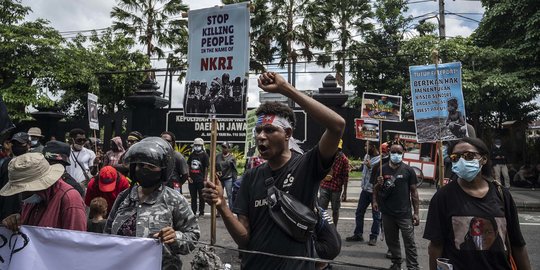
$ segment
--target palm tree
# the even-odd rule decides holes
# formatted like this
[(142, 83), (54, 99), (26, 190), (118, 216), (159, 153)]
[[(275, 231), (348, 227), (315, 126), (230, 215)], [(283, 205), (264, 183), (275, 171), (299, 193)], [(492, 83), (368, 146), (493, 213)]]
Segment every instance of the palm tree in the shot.
[(342, 91), (345, 92), (345, 81), (346, 59), (354, 55), (350, 48), (360, 43), (353, 38), (359, 36), (363, 36), (368, 31), (373, 29), (373, 24), (369, 21), (373, 16), (369, 0), (318, 0), (319, 4), (322, 8), (321, 13), (328, 15), (320, 17), (325, 20), (325, 26), (329, 33), (328, 38), (338, 37), (331, 40), (331, 46), (326, 48), (326, 54), (318, 59), (318, 63), (324, 65), (330, 60), (333, 48), (340, 48), (335, 52), (338, 63), (333, 66), (337, 71), (338, 82), (342, 87)]
[[(121, 32), (136, 39), (138, 42), (146, 47), (146, 54), (149, 58), (155, 55), (160, 59), (165, 57), (165, 52), (163, 48), (168, 48), (181, 57), (187, 53), (187, 38), (188, 34), (187, 25), (187, 21), (182, 19), (182, 13), (187, 12), (188, 8), (181, 0), (117, 0), (118, 5), (114, 7), (111, 12), (111, 16), (114, 20), (113, 25), (113, 30)], [(167, 59), (172, 62), (185, 64), (185, 61), (177, 61), (180, 59), (177, 55), (176, 59)]]

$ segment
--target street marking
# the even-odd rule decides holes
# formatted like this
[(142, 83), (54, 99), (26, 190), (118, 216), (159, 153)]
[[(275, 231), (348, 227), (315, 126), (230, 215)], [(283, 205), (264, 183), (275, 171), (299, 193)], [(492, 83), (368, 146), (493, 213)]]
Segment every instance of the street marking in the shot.
[[(540, 226), (540, 223), (521, 222), (520, 222), (520, 225), (523, 226)], [(356, 219), (353, 217), (339, 217), (339, 220), (350, 220), (354, 221)], [(365, 221), (373, 221), (373, 219), (371, 218), (364, 218)], [(420, 220), (421, 223), (425, 223), (427, 221), (425, 220)]]

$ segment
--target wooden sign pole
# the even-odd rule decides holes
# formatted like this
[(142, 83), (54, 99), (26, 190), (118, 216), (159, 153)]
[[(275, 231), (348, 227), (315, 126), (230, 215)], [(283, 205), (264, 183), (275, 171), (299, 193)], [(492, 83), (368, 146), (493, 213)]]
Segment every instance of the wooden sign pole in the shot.
[[(215, 185), (217, 180), (216, 177), (216, 152), (217, 130), (217, 121), (214, 116), (212, 116), (211, 129), (211, 133), (210, 156), (210, 177), (209, 181), (212, 181)], [(216, 205), (212, 203), (211, 208), (211, 237), (210, 244), (213, 246), (216, 242)], [(224, 201), (220, 203), (225, 203)]]

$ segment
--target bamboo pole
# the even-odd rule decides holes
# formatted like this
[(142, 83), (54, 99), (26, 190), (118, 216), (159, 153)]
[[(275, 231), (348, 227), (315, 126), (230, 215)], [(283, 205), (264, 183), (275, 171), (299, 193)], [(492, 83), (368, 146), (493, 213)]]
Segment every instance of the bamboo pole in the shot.
[[(211, 129), (211, 133), (210, 156), (210, 177), (209, 181), (211, 181), (216, 185), (216, 152), (217, 130), (217, 121), (214, 116), (212, 116)], [(213, 246), (216, 242), (216, 205), (212, 203), (211, 208), (211, 237), (210, 244)], [(224, 203), (226, 202), (221, 202)]]

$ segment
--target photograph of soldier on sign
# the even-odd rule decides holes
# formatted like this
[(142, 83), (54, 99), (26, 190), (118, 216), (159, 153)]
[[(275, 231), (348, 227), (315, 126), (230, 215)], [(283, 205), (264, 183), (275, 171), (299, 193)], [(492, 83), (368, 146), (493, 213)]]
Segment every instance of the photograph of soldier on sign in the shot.
[(231, 81), (229, 73), (223, 73), (221, 78), (217, 77), (212, 80), (209, 85), (205, 80), (201, 81), (197, 80), (188, 82), (186, 86), (187, 90), (186, 105), (186, 111), (190, 114), (208, 114), (231, 115), (235, 115), (242, 114), (243, 106), (246, 97), (243, 93), (247, 91), (247, 78), (236, 77)]

